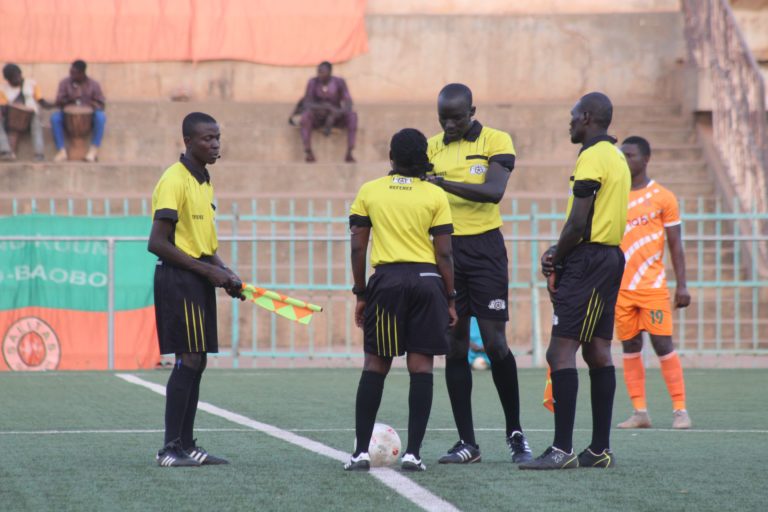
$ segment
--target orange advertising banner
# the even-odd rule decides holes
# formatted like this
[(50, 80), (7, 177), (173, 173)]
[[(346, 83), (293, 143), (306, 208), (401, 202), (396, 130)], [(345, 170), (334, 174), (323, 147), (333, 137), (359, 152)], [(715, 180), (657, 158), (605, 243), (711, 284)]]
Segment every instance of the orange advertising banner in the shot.
[(196, 0), (45, 0), (25, 1), (0, 0), (0, 62), (70, 62), (78, 58), (93, 62), (127, 62), (240, 60), (273, 65), (292, 66), (315, 65), (324, 60), (335, 62), (345, 61), (368, 51), (365, 23), (365, 0), (232, 0), (224, 2)]
[[(26, 307), (13, 310), (0, 311), (0, 346), (2, 350), (0, 361), (0, 371), (91, 370), (103, 370), (108, 368), (108, 313), (34, 307)], [(114, 365), (116, 370), (151, 369), (160, 361), (154, 315), (154, 305), (140, 309), (115, 312), (115, 332)]]

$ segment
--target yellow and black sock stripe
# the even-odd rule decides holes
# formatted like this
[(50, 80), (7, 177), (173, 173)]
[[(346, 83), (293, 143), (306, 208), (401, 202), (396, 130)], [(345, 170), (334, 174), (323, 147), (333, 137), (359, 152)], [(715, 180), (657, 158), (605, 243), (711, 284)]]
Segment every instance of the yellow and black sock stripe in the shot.
[(579, 337), (579, 341), (584, 342), (590, 342), (594, 334), (594, 331), (598, 321), (601, 317), (604, 310), (604, 301), (597, 292), (597, 289), (593, 289), (588, 305), (586, 314), (584, 319)]
[(376, 305), (376, 337), (377, 355), (384, 357), (393, 357), (398, 355), (399, 346), (398, 345), (398, 334), (396, 316), (382, 310)]

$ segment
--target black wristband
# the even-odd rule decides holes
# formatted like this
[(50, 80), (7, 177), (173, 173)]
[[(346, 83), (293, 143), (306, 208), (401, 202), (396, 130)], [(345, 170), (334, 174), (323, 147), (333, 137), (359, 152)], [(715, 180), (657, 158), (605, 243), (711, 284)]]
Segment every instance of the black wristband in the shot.
[(352, 290), (351, 290), (353, 294), (357, 296), (359, 298), (364, 298), (366, 294), (366, 289), (364, 288), (361, 289), (354, 286), (353, 286)]

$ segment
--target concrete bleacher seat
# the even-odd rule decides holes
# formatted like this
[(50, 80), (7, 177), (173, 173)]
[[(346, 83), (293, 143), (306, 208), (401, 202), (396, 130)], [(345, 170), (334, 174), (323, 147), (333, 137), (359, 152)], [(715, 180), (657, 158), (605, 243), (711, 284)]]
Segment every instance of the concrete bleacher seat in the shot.
[[(161, 171), (184, 151), (179, 129), (181, 120), (187, 112), (198, 110), (209, 112), (220, 122), (222, 131), (222, 159), (212, 168), (218, 196), (258, 194), (352, 195), (361, 183), (389, 171), (388, 146), (392, 134), (403, 127), (416, 127), (429, 136), (440, 131), (435, 106), (427, 104), (389, 104), (357, 105), (360, 121), (356, 152), (357, 164), (341, 163), (346, 147), (346, 131), (336, 130), (327, 138), (319, 132), (314, 133), (313, 146), (319, 162), (305, 164), (298, 129), (286, 123), (292, 105), (224, 102), (182, 103), (160, 102), (116, 102), (109, 105), (107, 126), (99, 162), (95, 164), (72, 162), (61, 164), (24, 162), (31, 157), (28, 137), (21, 141), (18, 162), (0, 166), (4, 193), (112, 196), (121, 194), (130, 197), (148, 195)], [(567, 183), (578, 149), (568, 138), (569, 104), (561, 102), (529, 102), (517, 104), (479, 104), (476, 118), (484, 124), (509, 131), (513, 137), (518, 155), (517, 167), (506, 196), (562, 197), (567, 191)], [(695, 140), (692, 120), (682, 114), (679, 105), (663, 103), (617, 104), (611, 133), (621, 138), (635, 133), (647, 137), (653, 146), (652, 170), (682, 197), (712, 196), (714, 190), (699, 147)], [(47, 128), (47, 153), (50, 159), (54, 151)]]

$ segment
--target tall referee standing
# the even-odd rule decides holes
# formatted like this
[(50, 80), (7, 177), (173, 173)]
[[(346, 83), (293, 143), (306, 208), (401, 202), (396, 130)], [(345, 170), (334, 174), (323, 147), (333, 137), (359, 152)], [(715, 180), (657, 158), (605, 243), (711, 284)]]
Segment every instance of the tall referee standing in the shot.
[[(611, 101), (602, 93), (594, 92), (583, 96), (571, 110), (570, 133), (572, 143), (582, 145), (570, 182), (571, 192), (569, 196), (565, 222), (557, 244), (546, 251), (541, 260), (554, 310), (551, 338), (546, 359), (550, 367), (554, 405), (555, 432), (553, 444), (538, 458), (520, 465), (520, 469), (546, 470), (585, 467), (613, 467), (616, 463), (610, 447), (611, 420), (616, 383), (610, 348), (614, 325), (615, 307), (625, 264), (624, 255), (619, 246), (625, 232), (628, 199), (631, 183), (630, 171), (623, 153), (615, 145), (616, 139), (607, 135), (613, 112)], [(589, 368), (593, 427), (591, 444), (576, 457), (573, 450), (573, 433), (578, 383), (575, 357), (579, 347)]]
[(470, 316), (476, 316), (485, 350), (491, 362), (491, 372), (504, 413), (506, 425), (506, 440), (513, 462), (520, 463), (531, 459), (532, 455), (521, 426), (518, 378), (515, 358), (508, 346), (505, 332), (508, 315), (508, 259), (501, 229), (502, 221), (498, 204), (503, 198), (509, 177), (515, 165), (515, 151), (510, 134), (482, 125), (473, 118), (475, 111), (471, 91), (466, 85), (456, 83), (445, 86), (438, 95), (438, 116), (443, 132), (430, 138), (428, 154), (436, 175), (430, 179), (447, 192), (454, 224), (453, 245), (457, 296), (456, 305), (459, 320), (450, 337), (450, 350), (446, 358), (446, 383), (460, 440), (439, 459), (440, 463), (480, 463), (481, 453), (475, 439), (471, 404), (472, 374), (468, 360)]
[(196, 443), (193, 432), (201, 379), (207, 363), (207, 354), (218, 352), (215, 287), (223, 287), (232, 298), (241, 298), (241, 279), (225, 265), (217, 254), (218, 243), (214, 221), (215, 213), (213, 190), (206, 164), (214, 164), (220, 156), (220, 129), (214, 118), (205, 113), (193, 112), (184, 117), (182, 131), (186, 150), (178, 162), (166, 169), (155, 188), (152, 197), (153, 222), (147, 250), (158, 256), (154, 280), (155, 312), (161, 354), (175, 354), (175, 363), (166, 387), (165, 432), (164, 446), (156, 455), (157, 464), (164, 467), (193, 466), (228, 463), (225, 459), (211, 455)]
[[(419, 453), (430, 413), (433, 394), (433, 356), (447, 353), (447, 331), (456, 321), (451, 235), (453, 228), (446, 192), (422, 179), (432, 167), (427, 158), (427, 139), (416, 129), (403, 129), (392, 137), (390, 151), (392, 170), (387, 176), (365, 183), (351, 206), (351, 260), (354, 282), (353, 293), (357, 296), (355, 323), (364, 330), (364, 366), (357, 391), (355, 413), (356, 447), (349, 462), (344, 465), (345, 470), (368, 470), (370, 466), (368, 449), (386, 378), (394, 357), (407, 353), (407, 367), (410, 374), (408, 443), (402, 458), (402, 470), (423, 472), (426, 468)], [(366, 255), (371, 229), (373, 233), (371, 263), (375, 271), (366, 284)]]

